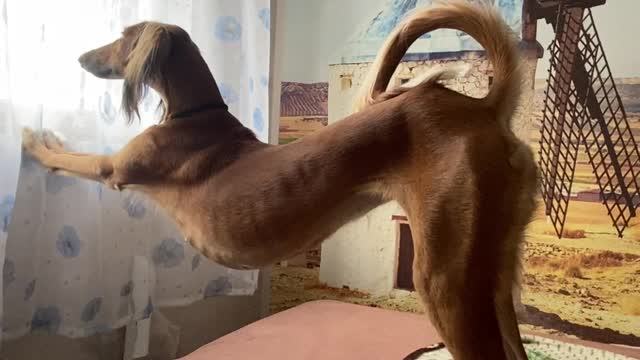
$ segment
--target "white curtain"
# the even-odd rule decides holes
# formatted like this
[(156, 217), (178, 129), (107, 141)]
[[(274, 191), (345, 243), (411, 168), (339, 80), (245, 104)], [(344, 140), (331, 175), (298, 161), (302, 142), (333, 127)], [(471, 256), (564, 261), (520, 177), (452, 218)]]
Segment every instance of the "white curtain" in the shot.
[(208, 63), (232, 112), (264, 141), (268, 139), (268, 105), (270, 26), (270, 0), (0, 0), (0, 259), (3, 263), (2, 314), (0, 318), (4, 338), (12, 338), (31, 332), (40, 332), (77, 337), (110, 330), (148, 317), (156, 306), (183, 305), (211, 296), (252, 294), (257, 287), (257, 271), (232, 271), (209, 261), (184, 242), (171, 221), (158, 209), (138, 195), (114, 192), (94, 182), (49, 174), (36, 163), (21, 154), (21, 126), (51, 129), (61, 134), (73, 150), (94, 153), (110, 153), (120, 148), (133, 136), (157, 121), (157, 94), (150, 93), (141, 106), (142, 123), (127, 127), (119, 111), (122, 82), (98, 79), (80, 69), (77, 59), (80, 54), (118, 38), (123, 27), (146, 19), (177, 24), (189, 32)]

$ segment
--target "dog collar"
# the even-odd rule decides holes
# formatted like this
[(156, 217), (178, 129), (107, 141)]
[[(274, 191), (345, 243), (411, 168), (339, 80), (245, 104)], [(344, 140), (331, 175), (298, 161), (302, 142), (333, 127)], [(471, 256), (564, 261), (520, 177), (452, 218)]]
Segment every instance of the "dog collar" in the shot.
[(228, 111), (228, 106), (224, 103), (215, 102), (217, 103), (210, 103), (206, 104), (184, 111), (169, 115), (171, 119), (182, 118), (186, 117), (202, 112), (210, 110), (218, 109)]

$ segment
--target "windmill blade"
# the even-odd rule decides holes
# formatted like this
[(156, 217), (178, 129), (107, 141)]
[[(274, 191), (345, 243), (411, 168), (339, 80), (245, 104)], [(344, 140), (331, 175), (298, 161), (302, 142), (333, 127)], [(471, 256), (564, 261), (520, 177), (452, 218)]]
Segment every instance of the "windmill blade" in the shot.
[(589, 115), (584, 124), (583, 141), (599, 186), (602, 200), (620, 237), (632, 217), (636, 216), (636, 210), (640, 204), (640, 151), (632, 133), (621, 98), (616, 87), (604, 50), (600, 41), (593, 17), (590, 9), (586, 9), (582, 21), (582, 30), (580, 38), (577, 65), (573, 78), (580, 97), (584, 99)]
[(599, 186), (601, 199), (620, 237), (640, 205), (640, 178), (640, 151), (631, 131), (621, 99), (614, 82), (590, 9), (581, 7), (579, 3), (560, 1), (555, 17), (548, 17), (547, 21), (554, 26), (556, 37), (550, 48), (551, 62), (543, 120), (540, 163), (542, 175), (542, 193), (546, 206), (547, 214), (553, 223), (559, 238), (562, 234), (574, 172), (577, 149), (571, 146), (576, 137), (585, 145), (588, 157)]
[(549, 48), (550, 56), (550, 65), (545, 96), (540, 140), (539, 163), (541, 174), (541, 188), (546, 214), (551, 221), (558, 237), (562, 236), (568, 210), (579, 145), (581, 140), (581, 126), (586, 116), (586, 111), (579, 101), (572, 76), (577, 55), (580, 26), (576, 19), (581, 19), (581, 12), (577, 12), (557, 26), (556, 36)]

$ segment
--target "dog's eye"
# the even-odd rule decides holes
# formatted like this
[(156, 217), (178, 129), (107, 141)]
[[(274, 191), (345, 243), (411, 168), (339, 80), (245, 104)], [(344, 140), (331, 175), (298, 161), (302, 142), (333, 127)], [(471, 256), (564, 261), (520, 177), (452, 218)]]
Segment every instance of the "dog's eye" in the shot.
[(121, 38), (119, 41), (120, 50), (128, 54), (129, 54), (134, 50), (138, 43), (138, 39), (137, 37), (135, 38), (130, 40), (126, 38)]

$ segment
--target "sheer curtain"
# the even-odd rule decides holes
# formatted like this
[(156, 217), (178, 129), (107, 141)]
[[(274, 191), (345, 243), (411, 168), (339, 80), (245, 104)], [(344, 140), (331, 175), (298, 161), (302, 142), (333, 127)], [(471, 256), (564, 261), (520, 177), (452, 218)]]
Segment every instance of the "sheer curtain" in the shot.
[(81, 70), (77, 62), (79, 54), (116, 39), (123, 27), (144, 20), (155, 20), (180, 25), (191, 34), (209, 65), (232, 112), (264, 141), (268, 140), (270, 23), (270, 0), (85, 0), (69, 1), (29, 0), (0, 0), (0, 258), (4, 263), (2, 270), (2, 329), (4, 338), (18, 337), (32, 331), (78, 337), (110, 330), (149, 317), (155, 306), (184, 305), (211, 296), (253, 294), (259, 277), (256, 271), (231, 271), (202, 257), (184, 241), (170, 220), (158, 209), (138, 195), (114, 192), (96, 183), (50, 174), (21, 153), (21, 126), (52, 129), (60, 134), (75, 152), (110, 153), (121, 147), (133, 136), (157, 121), (157, 95), (151, 92), (141, 104), (141, 123), (127, 127), (119, 109), (122, 82), (97, 79)]

